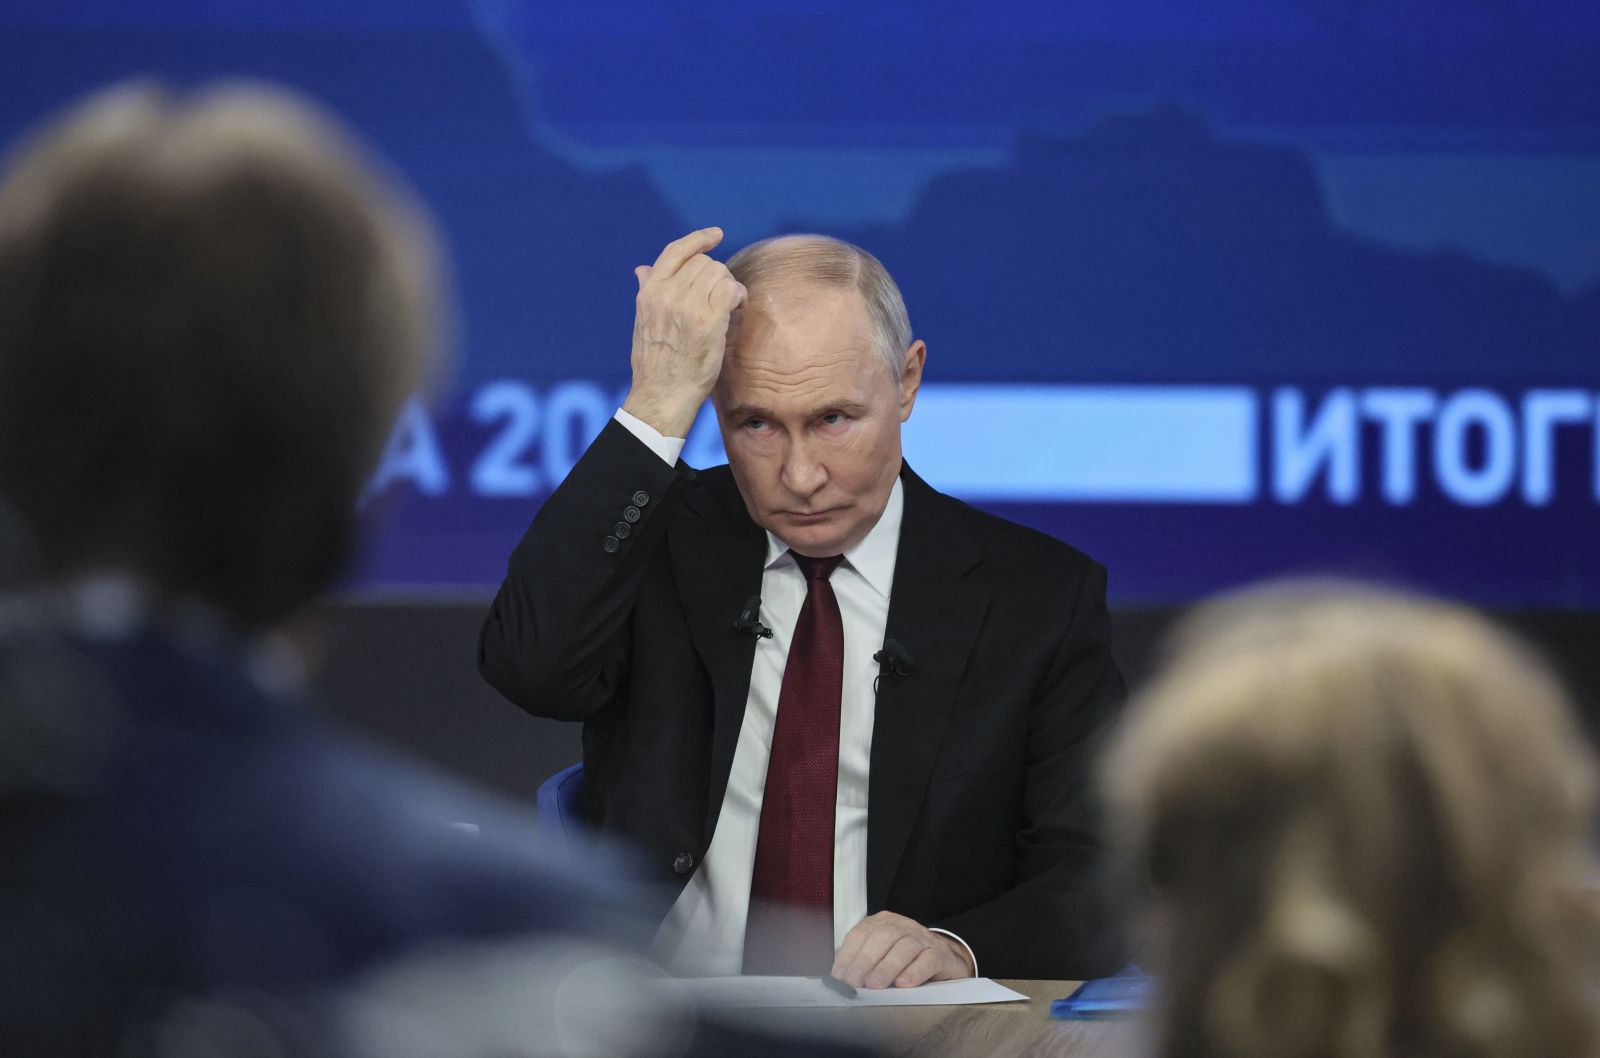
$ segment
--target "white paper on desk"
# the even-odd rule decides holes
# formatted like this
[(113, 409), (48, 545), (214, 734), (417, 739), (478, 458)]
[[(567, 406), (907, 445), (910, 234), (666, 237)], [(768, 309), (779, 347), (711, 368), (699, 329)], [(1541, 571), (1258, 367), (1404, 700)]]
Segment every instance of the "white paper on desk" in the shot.
[(817, 978), (770, 976), (731, 976), (681, 979), (675, 983), (703, 1007), (722, 1009), (759, 1008), (796, 1008), (957, 1005), (1025, 1001), (1028, 997), (986, 978), (932, 982), (913, 988), (857, 989), (857, 998), (846, 997), (830, 989)]

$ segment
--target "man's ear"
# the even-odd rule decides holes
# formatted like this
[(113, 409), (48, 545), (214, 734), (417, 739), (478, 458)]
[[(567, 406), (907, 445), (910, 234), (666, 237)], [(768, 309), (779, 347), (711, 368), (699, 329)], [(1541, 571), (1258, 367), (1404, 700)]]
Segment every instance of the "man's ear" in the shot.
[(926, 355), (926, 343), (918, 339), (909, 347), (905, 359), (905, 364), (899, 382), (899, 397), (900, 419), (903, 422), (909, 419), (921, 386)]

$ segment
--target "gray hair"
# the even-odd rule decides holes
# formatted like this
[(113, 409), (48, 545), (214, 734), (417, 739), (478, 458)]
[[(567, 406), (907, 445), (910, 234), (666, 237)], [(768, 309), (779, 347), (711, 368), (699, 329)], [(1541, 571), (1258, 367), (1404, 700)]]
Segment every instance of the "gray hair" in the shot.
[(876, 350), (895, 379), (901, 378), (913, 334), (900, 289), (879, 260), (866, 250), (842, 240), (819, 234), (792, 234), (765, 239), (745, 247), (728, 260), (727, 266), (735, 278), (748, 289), (777, 282), (810, 282), (829, 286), (854, 288), (861, 294), (873, 325)]

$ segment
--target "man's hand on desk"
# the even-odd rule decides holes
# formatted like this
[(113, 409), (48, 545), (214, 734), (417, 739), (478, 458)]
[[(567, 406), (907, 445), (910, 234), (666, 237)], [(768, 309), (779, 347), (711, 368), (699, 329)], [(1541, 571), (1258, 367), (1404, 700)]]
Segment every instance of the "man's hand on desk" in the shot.
[(894, 987), (910, 988), (930, 981), (969, 978), (974, 972), (963, 946), (952, 937), (931, 931), (910, 918), (886, 911), (867, 917), (850, 930), (837, 953), (831, 972), (833, 976), (855, 987), (878, 988)]

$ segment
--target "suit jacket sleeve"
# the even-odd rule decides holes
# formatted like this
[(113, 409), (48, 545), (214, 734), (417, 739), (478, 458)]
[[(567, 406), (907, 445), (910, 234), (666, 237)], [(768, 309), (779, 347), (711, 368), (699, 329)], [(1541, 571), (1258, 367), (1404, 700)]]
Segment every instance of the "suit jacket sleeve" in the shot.
[(632, 611), (650, 554), (659, 545), (689, 469), (669, 466), (618, 422), (608, 424), (558, 488), (545, 502), (510, 558), (507, 572), (480, 632), (478, 662), (481, 675), (510, 700), (534, 715), (566, 720), (591, 719), (612, 700), (625, 680)]
[(1095, 563), (1072, 606), (1070, 622), (1030, 708), (1022, 828), (1016, 836), (1016, 885), (991, 901), (930, 924), (960, 936), (973, 950), (984, 975), (1036, 979), (1085, 979), (1114, 972), (1127, 958), (1120, 903), (1110, 888), (1095, 788), (1095, 762), (1098, 750), (1125, 698), (1125, 685), (1110, 651), (1110, 622), (1105, 600), (1105, 570)]

